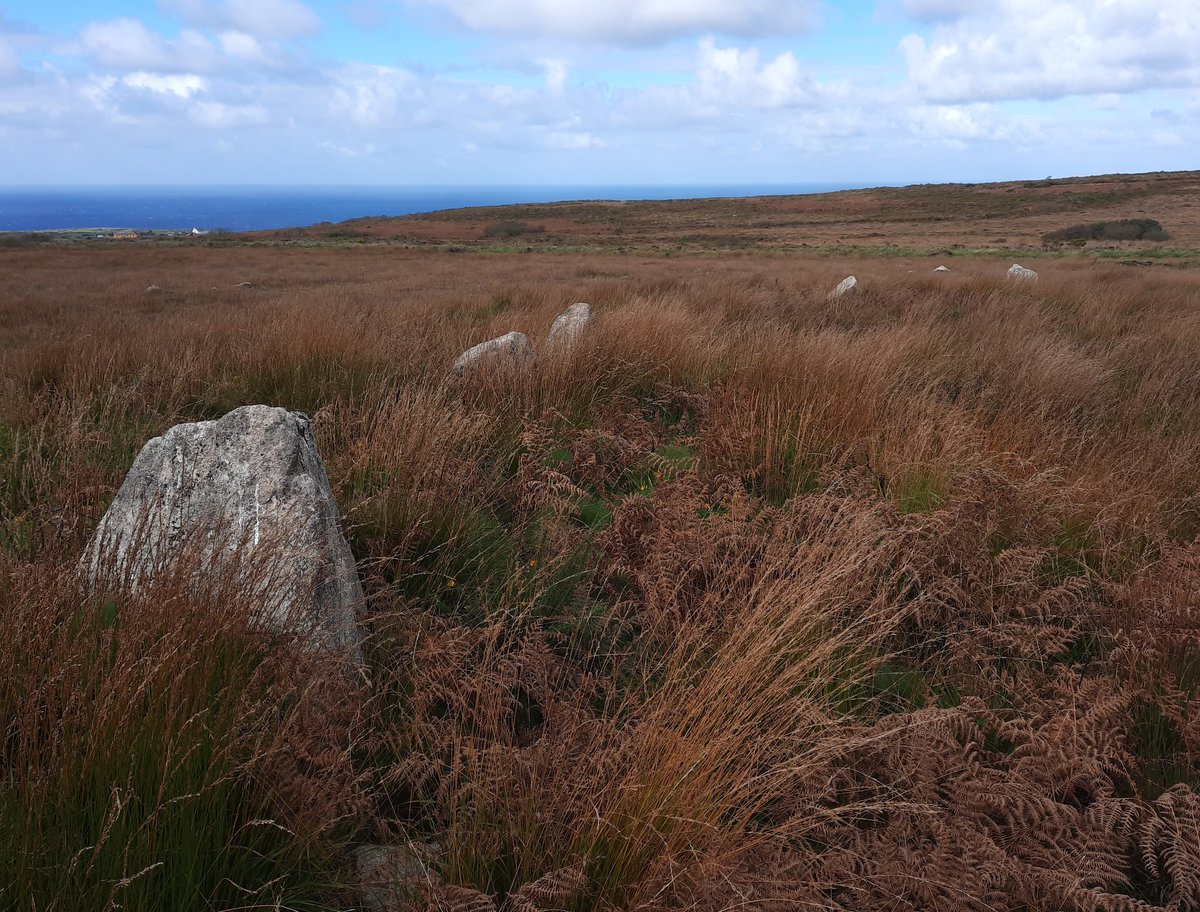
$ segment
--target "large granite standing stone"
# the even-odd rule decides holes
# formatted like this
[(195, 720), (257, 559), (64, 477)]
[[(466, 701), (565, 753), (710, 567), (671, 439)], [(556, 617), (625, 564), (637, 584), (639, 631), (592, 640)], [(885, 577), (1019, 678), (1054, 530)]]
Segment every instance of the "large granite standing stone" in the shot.
[(830, 294), (830, 298), (837, 298), (856, 295), (861, 292), (861, 288), (855, 276), (849, 276), (840, 283), (836, 287)]
[(486, 363), (501, 367), (518, 369), (533, 361), (536, 357), (532, 343), (525, 334), (518, 332), (511, 332), (503, 336), (476, 345), (464, 352), (453, 364), (453, 373), (461, 375), (469, 369)]
[(557, 317), (551, 327), (546, 345), (548, 350), (560, 350), (569, 349), (579, 342), (591, 324), (593, 317), (592, 309), (589, 303), (580, 302), (571, 305), (564, 313)]
[(255, 607), (256, 617), (273, 629), (293, 632), (304, 647), (360, 654), (356, 616), (364, 598), (353, 558), (340, 527), (339, 512), (306, 415), (259, 404), (238, 408), (218, 420), (177, 425), (144, 446), (90, 542), (82, 563), (93, 580), (132, 590), (165, 573), (189, 573), (197, 587), (231, 585)]
[(1014, 264), (1008, 271), (1007, 275), (1009, 279), (1017, 281), (1032, 282), (1038, 280), (1038, 273), (1035, 271), (1022, 266), (1018, 264)]

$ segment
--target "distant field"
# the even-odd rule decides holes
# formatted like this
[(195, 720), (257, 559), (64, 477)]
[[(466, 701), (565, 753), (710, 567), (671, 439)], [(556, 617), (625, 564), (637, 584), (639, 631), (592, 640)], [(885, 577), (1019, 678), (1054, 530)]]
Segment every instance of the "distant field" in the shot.
[[(385, 844), (422, 864), (396, 908), (418, 910), (1000, 910), (1200, 910), (1200, 269), (1199, 174), (678, 204), (581, 204), (466, 211), (253, 236), (128, 242), (60, 241), (0, 249), (0, 766), (0, 907), (56, 912), (232, 908), (359, 910), (355, 849)], [(365, 675), (350, 680), (245, 622), (252, 608), (238, 592), (204, 602), (184, 583), (102, 599), (75, 574), (76, 560), (141, 445), (177, 422), (208, 419), (256, 402), (310, 413), (364, 584)], [(467, 346), (518, 329), (542, 347), (553, 319), (575, 300), (593, 304), (598, 322), (576, 351), (520, 373), (487, 370), (456, 381), (448, 368)], [(1042, 250), (1045, 232), (1135, 217), (1160, 221), (1169, 242), (1109, 241)], [(1039, 270), (1034, 285), (1004, 279), (1014, 259)], [(831, 300), (829, 290), (853, 273), (863, 294)]]
[(879, 255), (960, 252), (1063, 252), (1059, 244), (1044, 249), (1043, 235), (1084, 222), (1146, 218), (1159, 220), (1171, 235), (1169, 241), (1098, 242), (1089, 247), (1118, 255), (1190, 260), (1200, 248), (1200, 171), (1150, 175), (1124, 175), (1010, 183), (929, 185), (795, 196), (661, 202), (581, 202), (457, 210), (393, 219), (372, 218), (297, 230), (258, 233), (260, 239), (349, 243), (379, 241), (514, 249), (623, 251), (640, 253), (753, 252), (823, 254), (832, 251), (863, 251)]

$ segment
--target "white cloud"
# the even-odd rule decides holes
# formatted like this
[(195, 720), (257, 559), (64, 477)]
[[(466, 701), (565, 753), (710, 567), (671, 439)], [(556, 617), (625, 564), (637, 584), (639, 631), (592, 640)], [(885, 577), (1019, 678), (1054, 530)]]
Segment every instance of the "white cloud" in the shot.
[(563, 150), (581, 150), (601, 147), (603, 143), (599, 138), (590, 132), (582, 131), (553, 131), (547, 135), (547, 145), (552, 148)]
[(80, 37), (84, 51), (103, 67), (121, 70), (209, 70), (218, 64), (218, 56), (212, 44), (201, 34), (192, 30), (184, 30), (176, 41), (171, 42), (149, 29), (139, 19), (124, 18), (115, 20), (91, 23), (82, 30)]
[[(908, 0), (906, 9), (932, 23), (907, 42), (911, 78), (906, 84), (875, 66), (841, 63), (824, 69), (781, 43), (702, 36), (661, 49), (566, 46), (563, 41), (478, 42), (479, 52), (457, 67), (402, 69), (320, 57), (232, 24), (226, 0), (160, 0), (185, 17), (181, 34), (160, 34), (135, 18), (94, 23), (74, 42), (0, 30), (0, 50), (6, 41), (29, 64), (17, 80), (0, 80), (0, 133), (27, 176), (76, 167), (43, 161), (84, 134), (130, 153), (127, 179), (143, 179), (135, 161), (160, 180), (170, 162), (188, 159), (196, 174), (239, 175), (238, 166), (257, 179), (326, 179), (332, 165), (354, 179), (384, 181), (411, 167), (413, 180), (520, 181), (535, 173), (547, 181), (856, 179), (862, 172), (888, 179), (1006, 175), (1149, 169), (1187, 164), (1186, 150), (1200, 143), (1200, 94), (1168, 89), (1130, 100), (1121, 88), (1102, 88), (1092, 76), (1098, 61), (1128, 69), (1137, 60), (1142, 79), (1169, 81), (1189, 72), (1192, 48), (1158, 38), (1155, 14), (1145, 14), (1160, 57), (1137, 56), (1143, 34), (1131, 24), (1129, 0), (1098, 0), (1092, 15), (1073, 19), (1081, 3), (1045, 0), (1045, 16), (1038, 18), (1031, 0), (997, 0), (997, 11), (948, 0)], [(1082, 98), (1035, 106), (1004, 103), (1027, 68), (1042, 82), (1068, 72), (1088, 90)], [(693, 24), (730, 7), (712, 2), (691, 8), (661, 0), (638, 10), (643, 17), (684, 10)], [(205, 127), (214, 134), (170, 157), (161, 152)], [(201, 157), (220, 139), (237, 151), (223, 163)], [(609, 34), (650, 34), (627, 16)], [(580, 15), (615, 22), (613, 9), (596, 5)], [(253, 170), (269, 160), (280, 170)], [(410, 0), (451, 4), (473, 0)], [(1161, 0), (1176, 11), (1183, 0)]]
[(170, 60), (169, 48), (163, 38), (146, 27), (139, 19), (124, 18), (105, 22), (90, 23), (80, 34), (84, 49), (102, 65), (115, 68), (138, 67), (158, 68)]
[(320, 31), (321, 21), (315, 12), (300, 0), (212, 0), (159, 0), (160, 7), (181, 16), (193, 25), (214, 29), (235, 31), (266, 40), (288, 40), (310, 36)]
[(936, 21), (954, 19), (965, 15), (979, 8), (978, 0), (902, 0), (902, 7), (905, 13), (914, 18), (925, 21)]
[[(900, 43), (912, 82), (927, 100), (947, 102), (1028, 98), (1049, 99), (1081, 94), (1124, 93), (1149, 88), (1200, 84), (1200, 23), (1195, 0), (1159, 0), (1152, 4), (1142, 0), (995, 0), (958, 10), (954, 19), (937, 26), (930, 39), (914, 34), (906, 36)], [(907, 0), (914, 9), (949, 11), (962, 5), (952, 0)]]
[(388, 21), (388, 14), (381, 0), (349, 0), (344, 6), (343, 13), (352, 24), (365, 31), (374, 31), (385, 27)]
[(546, 89), (553, 95), (560, 96), (564, 94), (568, 72), (566, 61), (558, 59), (544, 59), (539, 62), (544, 68)]
[(8, 78), (17, 74), (20, 69), (20, 61), (16, 51), (3, 35), (0, 35), (0, 78)]
[(470, 30), (587, 42), (646, 44), (716, 32), (741, 37), (764, 37), (805, 32), (814, 26), (817, 0), (419, 0), (446, 10)]
[(190, 74), (161, 75), (141, 71), (128, 74), (122, 78), (121, 82), (128, 87), (142, 89), (156, 94), (171, 95), (186, 99), (199, 92), (206, 91), (206, 82), (201, 76)]
[(9, 36), (5, 34), (5, 14), (0, 8), (0, 79), (7, 79), (18, 74), (21, 68), (20, 55), (16, 45), (12, 41)]
[(927, 143), (948, 143), (963, 149), (970, 142), (997, 142), (1013, 144), (1024, 144), (1046, 138), (1039, 122), (1026, 118), (1005, 117), (991, 104), (973, 104), (969, 105), (920, 105), (908, 109), (903, 113), (906, 129), (915, 139)]
[(362, 127), (376, 128), (421, 119), (423, 98), (417, 78), (407, 71), (380, 66), (352, 65), (344, 68), (337, 73), (330, 100), (329, 111), (334, 117), (347, 118)]
[(237, 105), (214, 101), (203, 101), (193, 104), (189, 109), (189, 115), (193, 121), (208, 128), (221, 129), (265, 124), (271, 120), (271, 114), (261, 105)]
[(375, 155), (379, 148), (374, 144), (369, 143), (359, 148), (344, 146), (333, 143), (328, 141), (324, 141), (319, 145), (326, 150), (348, 158), (354, 158), (369, 157)]
[(707, 103), (730, 104), (769, 108), (794, 105), (811, 101), (818, 93), (815, 81), (803, 72), (798, 59), (789, 51), (761, 64), (758, 50), (733, 47), (719, 47), (709, 38), (700, 42), (697, 81), (701, 99)]
[(271, 42), (265, 43), (252, 35), (240, 31), (231, 30), (219, 32), (216, 36), (217, 41), (228, 62), (232, 64), (255, 68), (282, 69), (295, 64), (295, 59), (280, 44)]

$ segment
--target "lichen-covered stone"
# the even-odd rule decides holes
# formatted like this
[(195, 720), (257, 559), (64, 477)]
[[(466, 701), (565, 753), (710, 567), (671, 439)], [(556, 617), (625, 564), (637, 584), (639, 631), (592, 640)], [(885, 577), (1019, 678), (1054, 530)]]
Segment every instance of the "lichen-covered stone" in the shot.
[(255, 609), (255, 618), (274, 629), (294, 632), (304, 646), (358, 653), (357, 611), (364, 600), (354, 561), (340, 526), (339, 512), (306, 415), (257, 404), (236, 409), (218, 420), (177, 425), (145, 444), (91, 540), (82, 562), (91, 579), (116, 587), (138, 587), (164, 573), (190, 572), (197, 583), (233, 584)]
[(569, 348), (575, 345), (583, 336), (592, 322), (593, 316), (591, 305), (583, 302), (578, 302), (570, 306), (564, 313), (557, 317), (551, 327), (546, 345), (548, 350), (560, 350)]
[(1033, 270), (1029, 269), (1018, 264), (1014, 264), (1008, 271), (1007, 275), (1009, 279), (1017, 281), (1025, 281), (1030, 282), (1038, 280), (1038, 273)]
[(455, 362), (453, 366), (454, 373), (461, 375), (469, 369), (485, 363), (519, 369), (535, 359), (533, 344), (525, 334), (518, 332), (511, 332), (503, 336), (476, 345), (464, 352)]
[(856, 295), (861, 292), (861, 288), (855, 276), (849, 276), (841, 282), (838, 285), (831, 293), (830, 297), (837, 298)]

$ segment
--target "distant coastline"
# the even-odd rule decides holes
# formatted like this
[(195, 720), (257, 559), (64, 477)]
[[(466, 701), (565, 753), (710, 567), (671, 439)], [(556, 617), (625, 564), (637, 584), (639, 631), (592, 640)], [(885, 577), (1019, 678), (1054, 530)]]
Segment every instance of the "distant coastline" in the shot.
[(589, 200), (640, 200), (699, 199), (820, 193), (858, 188), (859, 184), (808, 184), (606, 185), (319, 187), (0, 187), (0, 232), (120, 230), (177, 232), (226, 230), (251, 231), (311, 225), (374, 216), (397, 216), (465, 207)]

